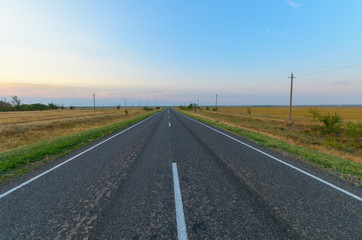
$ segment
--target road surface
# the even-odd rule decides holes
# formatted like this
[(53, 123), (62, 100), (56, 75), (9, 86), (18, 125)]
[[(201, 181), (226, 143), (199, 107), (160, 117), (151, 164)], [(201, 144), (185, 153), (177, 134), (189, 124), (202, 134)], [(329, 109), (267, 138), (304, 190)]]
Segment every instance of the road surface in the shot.
[(206, 239), (362, 239), (362, 215), (361, 188), (303, 164), (226, 132), (199, 123), (170, 109), (166, 109), (146, 120), (118, 133), (87, 146), (0, 187), (0, 239)]

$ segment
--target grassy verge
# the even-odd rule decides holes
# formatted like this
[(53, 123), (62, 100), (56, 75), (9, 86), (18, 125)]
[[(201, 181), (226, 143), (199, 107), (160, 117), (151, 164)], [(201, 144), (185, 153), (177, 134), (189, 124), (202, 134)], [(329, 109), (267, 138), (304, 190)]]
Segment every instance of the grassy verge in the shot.
[(332, 156), (309, 148), (291, 144), (277, 139), (244, 129), (231, 126), (221, 123), (207, 119), (182, 111), (186, 115), (192, 118), (210, 125), (217, 127), (222, 128), (238, 135), (248, 138), (260, 145), (273, 149), (280, 150), (300, 157), (304, 160), (317, 164), (323, 168), (329, 170), (334, 173), (337, 173), (346, 178), (350, 180), (359, 182), (361, 185), (362, 171), (362, 164), (350, 161), (345, 159)]
[(130, 119), (102, 127), (96, 128), (81, 132), (45, 141), (19, 148), (5, 152), (0, 153), (0, 184), (21, 175), (45, 163), (49, 162), (66, 154), (72, 151), (88, 144), (98, 139), (106, 136), (128, 126), (146, 118), (155, 113), (156, 112), (152, 112)]

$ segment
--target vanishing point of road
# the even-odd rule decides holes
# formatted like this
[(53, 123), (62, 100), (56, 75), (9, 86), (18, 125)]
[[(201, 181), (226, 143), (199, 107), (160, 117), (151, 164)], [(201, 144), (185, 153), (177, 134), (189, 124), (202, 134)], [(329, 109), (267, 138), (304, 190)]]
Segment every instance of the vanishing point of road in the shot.
[(362, 188), (289, 158), (282, 154), (259, 146), (242, 138), (191, 119), (171, 109), (167, 108), (151, 117), (35, 170), (0, 187), (0, 239), (362, 239)]

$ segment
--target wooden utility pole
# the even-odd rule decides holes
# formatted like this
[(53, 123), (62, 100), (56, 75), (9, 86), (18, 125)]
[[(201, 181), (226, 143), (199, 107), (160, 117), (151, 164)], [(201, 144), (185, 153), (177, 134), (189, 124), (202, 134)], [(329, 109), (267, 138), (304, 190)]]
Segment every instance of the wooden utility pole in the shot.
[(218, 94), (216, 94), (216, 105), (215, 105), (217, 109), (217, 106)]
[(290, 97), (290, 107), (289, 120), (291, 120), (292, 112), (292, 100), (293, 84), (293, 78), (296, 78), (292, 75), (294, 74), (292, 72), (290, 77), (287, 78), (291, 78), (291, 82)]
[(94, 109), (94, 113), (96, 113), (95, 99), (95, 93), (93, 93), (93, 97)]

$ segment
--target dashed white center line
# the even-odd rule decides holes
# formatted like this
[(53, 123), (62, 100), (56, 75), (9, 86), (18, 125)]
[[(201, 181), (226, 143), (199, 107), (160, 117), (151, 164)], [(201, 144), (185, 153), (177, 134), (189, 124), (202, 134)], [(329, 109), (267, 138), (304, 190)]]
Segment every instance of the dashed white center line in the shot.
[(177, 223), (178, 239), (181, 240), (186, 240), (188, 239), (187, 234), (185, 220), (183, 208), (181, 193), (180, 187), (178, 174), (177, 165), (176, 163), (172, 163), (173, 178), (174, 186), (175, 208), (176, 206), (176, 219)]
[(169, 121), (168, 125), (169, 123), (169, 127), (171, 127), (171, 123)]

